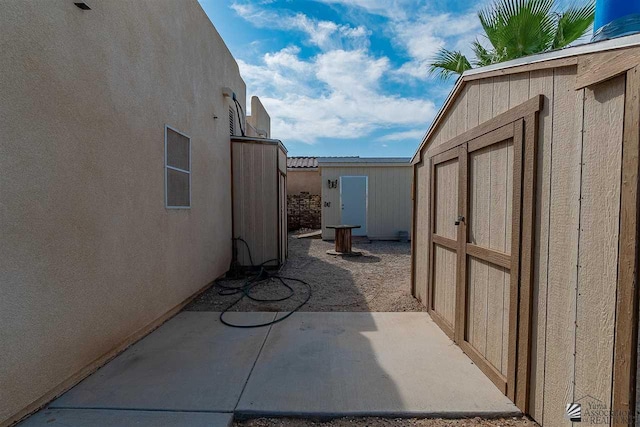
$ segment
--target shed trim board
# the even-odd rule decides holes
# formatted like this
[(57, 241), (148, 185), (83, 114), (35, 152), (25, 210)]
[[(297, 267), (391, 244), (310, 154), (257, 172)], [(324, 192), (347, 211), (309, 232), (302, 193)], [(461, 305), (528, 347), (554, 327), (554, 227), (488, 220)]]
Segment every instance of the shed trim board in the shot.
[[(416, 162), (433, 135), (445, 117), (445, 114), (455, 102), (468, 82), (476, 80), (496, 76), (507, 76), (512, 74), (559, 67), (577, 65), (578, 57), (582, 55), (623, 49), (640, 45), (640, 34), (626, 36), (594, 43), (589, 43), (545, 53), (539, 54), (465, 71), (459, 78), (424, 136), (420, 145), (411, 159), (412, 164)], [(638, 63), (633, 63), (626, 70), (633, 68)], [(614, 77), (613, 74), (607, 77)], [(619, 60), (624, 60), (624, 56)]]

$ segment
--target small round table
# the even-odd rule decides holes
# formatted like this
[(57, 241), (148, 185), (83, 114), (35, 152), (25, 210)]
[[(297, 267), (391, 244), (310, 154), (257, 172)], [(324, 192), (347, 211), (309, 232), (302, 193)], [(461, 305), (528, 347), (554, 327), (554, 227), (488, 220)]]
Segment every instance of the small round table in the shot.
[(335, 230), (335, 250), (328, 250), (326, 254), (335, 255), (358, 256), (363, 254), (357, 251), (352, 251), (352, 229), (361, 228), (361, 225), (328, 225), (326, 228)]

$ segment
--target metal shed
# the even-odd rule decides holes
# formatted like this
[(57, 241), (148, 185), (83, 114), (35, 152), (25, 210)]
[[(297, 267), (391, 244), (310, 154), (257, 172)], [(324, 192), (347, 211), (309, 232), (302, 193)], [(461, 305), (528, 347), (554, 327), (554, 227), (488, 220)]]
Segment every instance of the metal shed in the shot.
[(371, 158), (349, 157), (328, 157), (317, 159), (321, 171), (322, 191), (322, 237), (325, 241), (334, 239), (334, 230), (328, 229), (326, 225), (343, 224), (361, 225), (361, 228), (352, 230), (354, 236), (365, 236), (374, 240), (398, 240), (402, 231), (408, 234), (411, 226), (411, 190), (412, 170), (409, 158)]
[(412, 279), (414, 293), (427, 307), (433, 319), (516, 405), (543, 425), (570, 425), (566, 405), (582, 403), (582, 422), (593, 421), (597, 415), (607, 424), (626, 424), (622, 417), (635, 414), (637, 326), (637, 267), (638, 163), (640, 124), (640, 35), (636, 35), (525, 58), (468, 72), (461, 76), (414, 156), (414, 199)]
[(262, 265), (277, 266), (283, 263), (287, 255), (287, 199), (286, 195), (287, 151), (281, 141), (277, 140), (259, 138), (231, 136), (232, 177), (234, 257), (241, 266)]

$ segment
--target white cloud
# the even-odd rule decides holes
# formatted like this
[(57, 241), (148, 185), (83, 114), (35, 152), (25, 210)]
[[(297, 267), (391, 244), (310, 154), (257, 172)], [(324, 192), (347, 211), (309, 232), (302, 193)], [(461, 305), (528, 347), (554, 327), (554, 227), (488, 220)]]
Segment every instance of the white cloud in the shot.
[(432, 14), (424, 10), (409, 21), (404, 20), (391, 22), (392, 30), (396, 36), (396, 43), (405, 49), (411, 59), (400, 68), (399, 73), (420, 79), (427, 79), (429, 64), (438, 50), (444, 47), (451, 50), (459, 50), (469, 57), (471, 53), (470, 46), (472, 41), (479, 36), (481, 29), (476, 13), (469, 13), (461, 15), (453, 15), (448, 13), (438, 14)]
[(405, 131), (397, 132), (382, 136), (382, 137), (378, 138), (378, 141), (382, 141), (389, 142), (397, 141), (410, 140), (421, 141), (426, 131), (426, 128), (422, 128), (420, 129), (414, 129)]
[(269, 10), (256, 7), (250, 4), (233, 3), (231, 7), (239, 16), (258, 27), (300, 31), (306, 34), (310, 43), (324, 50), (347, 48), (361, 48), (368, 47), (370, 31), (363, 26), (356, 26), (340, 25), (331, 21), (313, 19), (301, 13), (293, 14), (282, 14)]
[[(282, 51), (265, 55), (261, 65), (253, 65), (239, 60), (241, 72), (247, 82), (249, 93), (258, 94), (271, 115), (273, 135), (284, 140), (313, 143), (322, 138), (355, 139), (374, 134), (378, 131), (387, 131), (392, 128), (426, 126), (435, 115), (435, 105), (429, 100), (403, 98), (384, 93), (380, 86), (380, 80), (390, 69), (388, 58), (375, 58), (363, 50), (336, 50), (320, 54), (308, 60), (301, 60), (296, 54), (296, 48), (288, 48)], [(293, 67), (284, 67), (282, 63), (273, 58), (285, 58)]]
[(327, 4), (338, 4), (349, 7), (360, 8), (370, 13), (391, 18), (406, 18), (411, 12), (412, 6), (416, 5), (416, 0), (315, 0)]
[[(298, 32), (303, 35), (303, 45), (308, 44), (319, 47), (320, 53), (312, 57), (305, 56), (299, 46), (292, 45), (279, 51), (266, 53), (250, 61), (238, 61), (249, 93), (258, 95), (271, 114), (273, 135), (284, 140), (311, 143), (323, 138), (357, 139), (369, 137), (378, 142), (419, 140), (436, 113), (436, 105), (428, 98), (434, 89), (424, 82), (428, 77), (428, 64), (438, 50), (444, 46), (469, 53), (469, 44), (481, 32), (476, 14), (468, 12), (455, 14), (432, 11), (423, 1), (411, 0), (315, 0), (327, 4), (338, 4), (385, 17), (381, 28), (375, 28), (389, 38), (398, 50), (405, 53), (407, 60), (399, 65), (392, 64), (388, 57), (371, 54), (369, 39), (371, 31), (363, 25), (345, 24), (312, 18), (304, 14), (268, 8), (238, 0), (231, 6), (238, 15), (256, 27)], [(412, 98), (389, 93), (384, 86), (390, 79), (397, 84), (417, 84), (420, 88)]]
[(410, 77), (421, 80), (426, 80), (429, 76), (428, 70), (429, 64), (437, 52), (443, 47), (452, 50), (459, 50), (469, 57), (472, 53), (470, 48), (471, 42), (481, 34), (481, 27), (476, 12), (491, 0), (480, 0), (474, 5), (473, 10), (457, 14), (443, 12), (435, 10), (433, 6), (417, 0), (315, 0), (327, 4), (337, 4), (350, 8), (359, 8), (369, 13), (383, 16), (389, 19), (387, 31), (392, 35), (393, 42), (409, 56), (410, 60), (404, 63), (397, 72), (400, 78)]

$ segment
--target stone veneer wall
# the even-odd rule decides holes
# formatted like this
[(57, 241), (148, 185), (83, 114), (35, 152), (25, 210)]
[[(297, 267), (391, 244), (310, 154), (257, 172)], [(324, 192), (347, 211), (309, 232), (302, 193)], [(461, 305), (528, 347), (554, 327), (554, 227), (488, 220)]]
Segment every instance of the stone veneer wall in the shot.
[(312, 195), (306, 192), (287, 196), (288, 207), (287, 205), (288, 225), (288, 231), (294, 231), (302, 228), (315, 229), (321, 229), (321, 195)]

